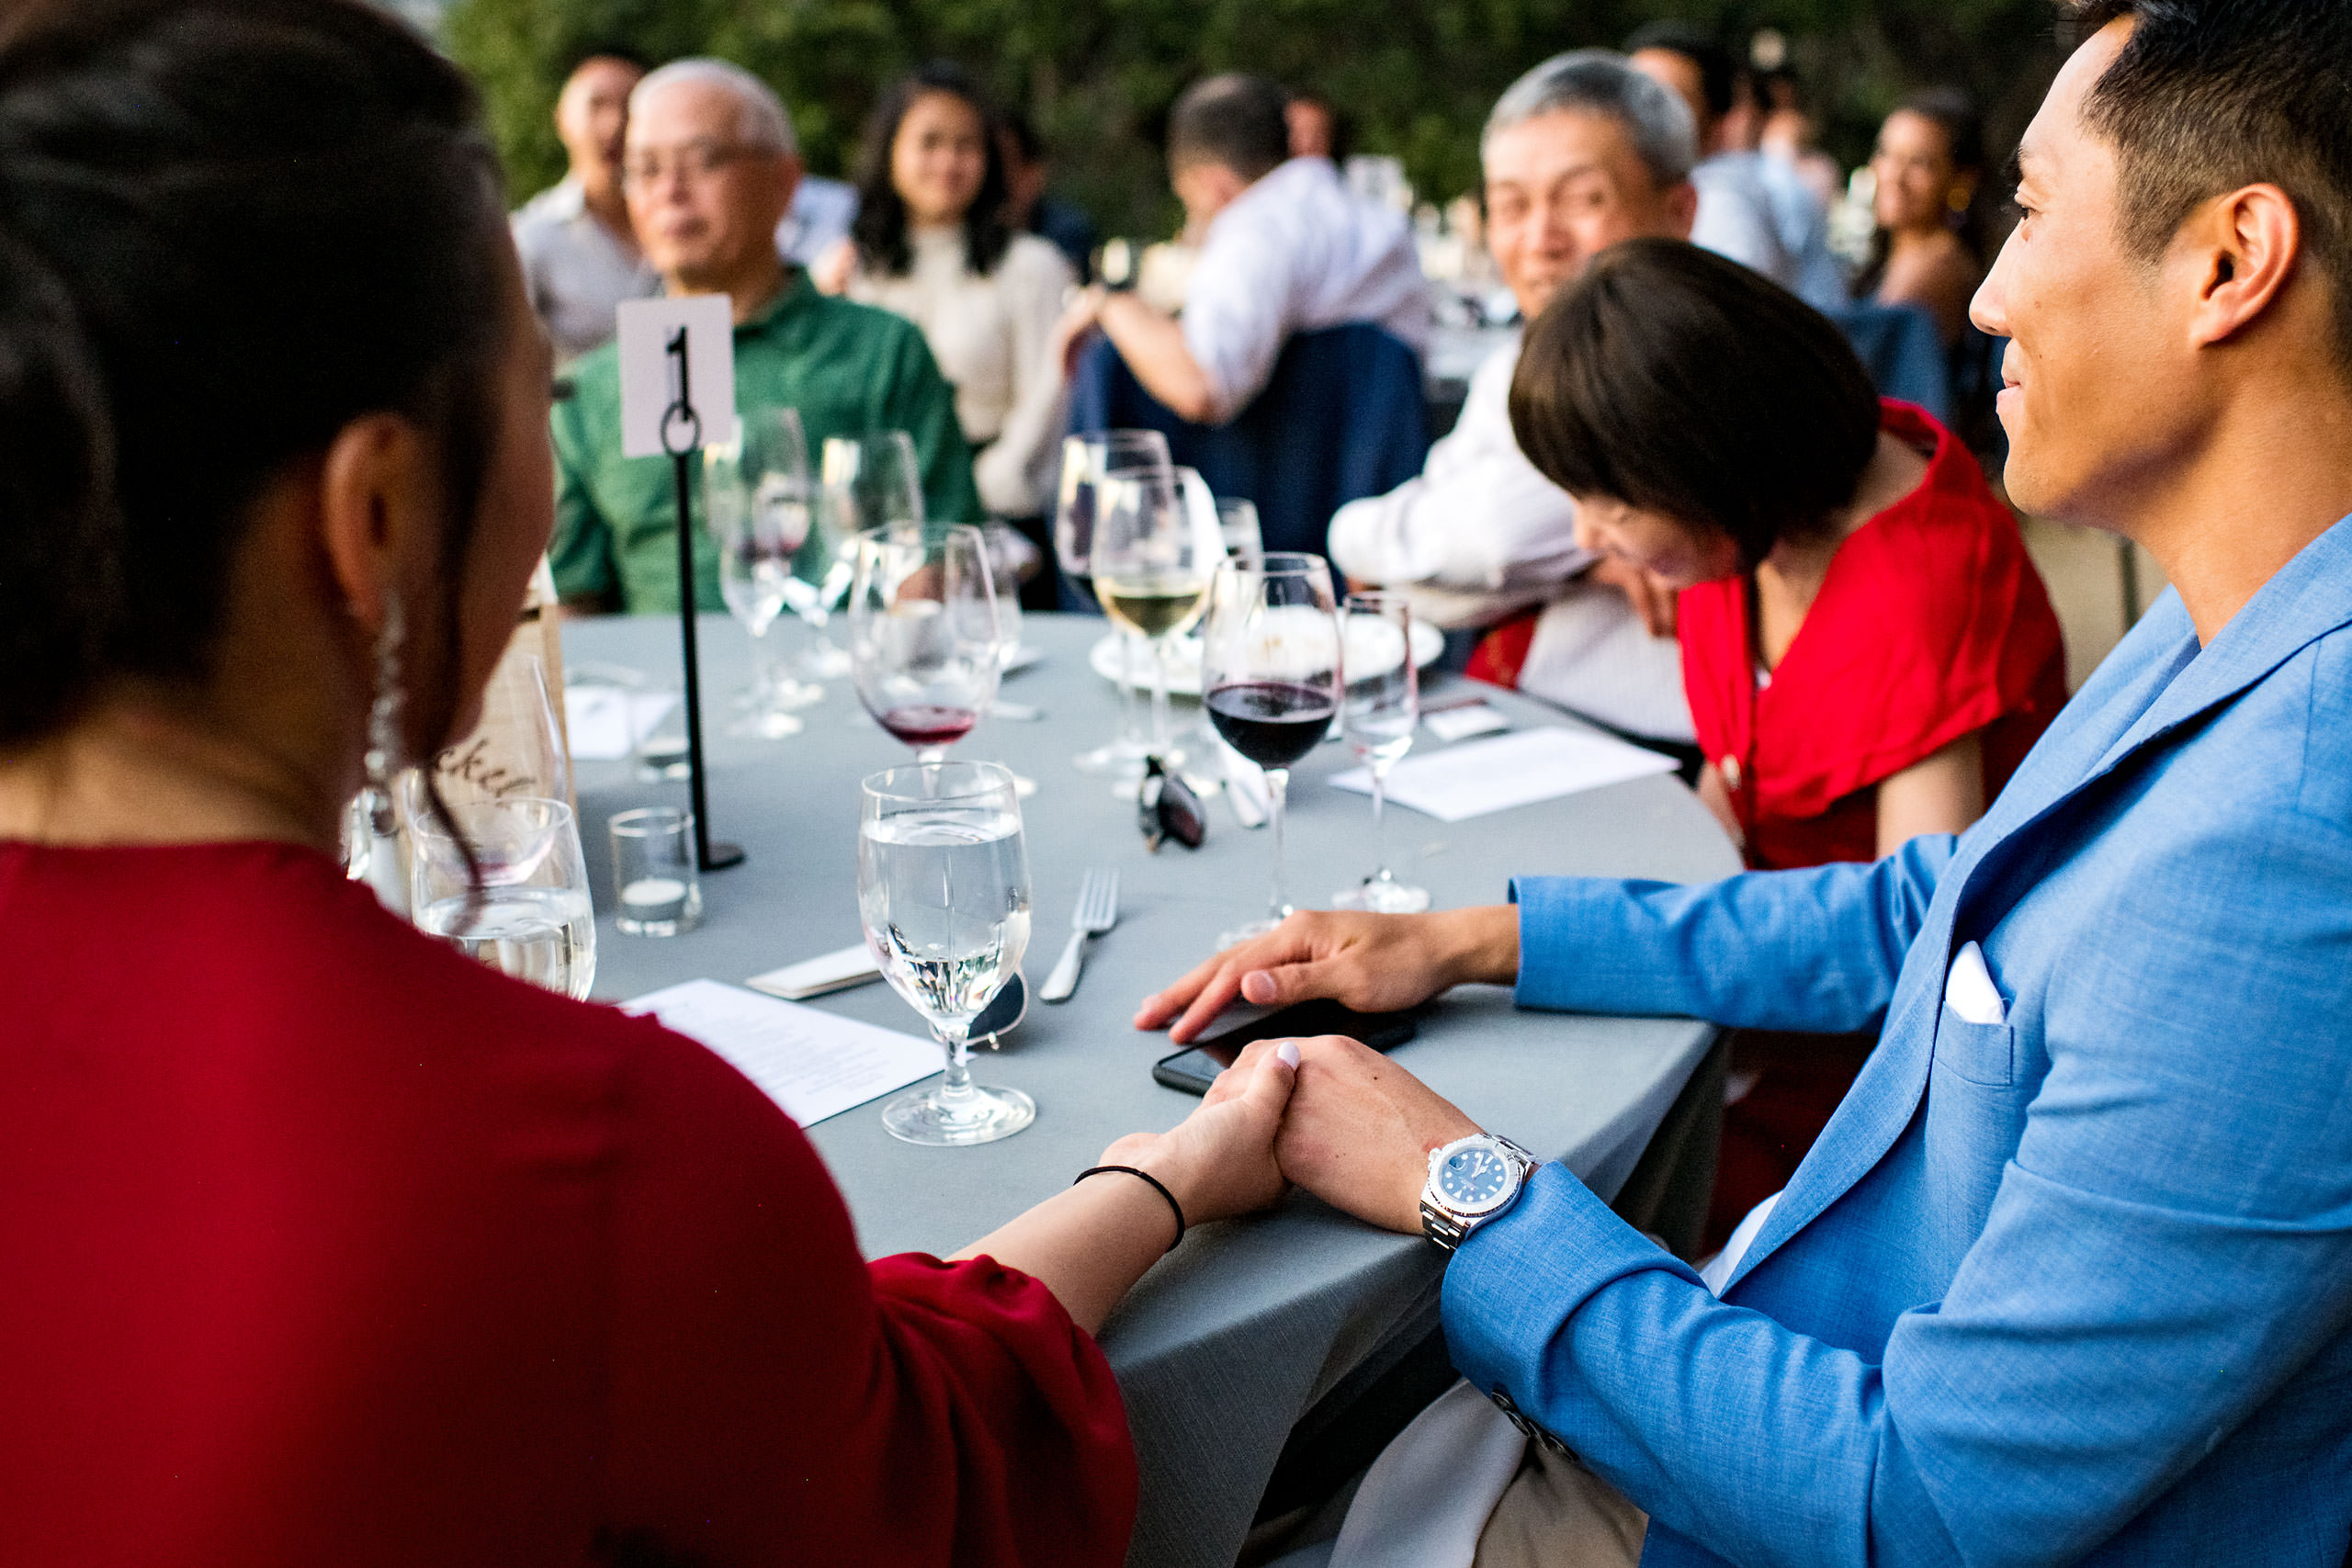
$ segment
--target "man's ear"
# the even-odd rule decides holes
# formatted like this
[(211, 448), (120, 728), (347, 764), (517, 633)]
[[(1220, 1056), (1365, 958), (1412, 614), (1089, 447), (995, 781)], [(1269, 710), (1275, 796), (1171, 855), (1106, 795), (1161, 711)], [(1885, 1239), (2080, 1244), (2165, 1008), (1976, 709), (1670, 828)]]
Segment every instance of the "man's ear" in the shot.
[(2301, 249), (2301, 220), (2291, 199), (2277, 186), (2257, 183), (2214, 198), (2190, 216), (2175, 240), (2176, 252), (2186, 246), (2198, 277), (2198, 291), (2190, 317), (2191, 343), (2199, 348), (2225, 343), (2247, 328), (2274, 305), (2290, 282)]
[(438, 547), (438, 477), (421, 432), (405, 417), (387, 412), (366, 415), (343, 427), (331, 442), (320, 465), (318, 518), (321, 548), (333, 580), (356, 622), (372, 637), (381, 627), (390, 600), (403, 583), (414, 583)]
[(1673, 226), (1671, 237), (1687, 241), (1695, 224), (1699, 197), (1694, 186), (1686, 178), (1678, 182), (1663, 194), (1667, 212)]

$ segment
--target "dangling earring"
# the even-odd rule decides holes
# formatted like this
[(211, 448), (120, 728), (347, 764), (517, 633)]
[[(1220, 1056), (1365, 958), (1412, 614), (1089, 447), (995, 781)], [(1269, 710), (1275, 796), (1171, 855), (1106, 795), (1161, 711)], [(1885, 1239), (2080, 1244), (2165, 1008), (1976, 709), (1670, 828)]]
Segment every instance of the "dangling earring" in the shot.
[(399, 661), (404, 632), (401, 610), (398, 596), (387, 596), (383, 624), (375, 647), (376, 679), (368, 722), (368, 747), (363, 757), (370, 826), (377, 837), (389, 837), (397, 828), (390, 785), (402, 750), (399, 719), (404, 701)]

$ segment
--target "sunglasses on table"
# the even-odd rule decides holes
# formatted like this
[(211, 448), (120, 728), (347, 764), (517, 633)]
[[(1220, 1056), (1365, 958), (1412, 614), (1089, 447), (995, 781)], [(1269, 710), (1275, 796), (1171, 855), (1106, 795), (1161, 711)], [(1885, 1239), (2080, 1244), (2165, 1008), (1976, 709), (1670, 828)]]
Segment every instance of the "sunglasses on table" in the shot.
[(1189, 849), (1198, 849), (1204, 840), (1207, 822), (1201, 800), (1180, 775), (1168, 772), (1158, 755), (1146, 758), (1146, 771), (1137, 797), (1137, 822), (1148, 849), (1156, 854), (1164, 841), (1171, 837)]

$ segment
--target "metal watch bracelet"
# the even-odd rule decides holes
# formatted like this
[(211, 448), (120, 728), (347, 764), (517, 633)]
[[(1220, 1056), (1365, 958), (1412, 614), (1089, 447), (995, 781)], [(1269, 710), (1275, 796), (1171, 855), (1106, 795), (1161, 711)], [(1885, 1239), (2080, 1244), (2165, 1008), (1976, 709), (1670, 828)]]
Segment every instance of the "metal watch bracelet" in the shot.
[[(1425, 1186), (1419, 1203), (1424, 1236), (1444, 1252), (1452, 1255), (1474, 1230), (1508, 1211), (1518, 1200), (1515, 1192), (1511, 1202), (1484, 1213), (1464, 1216), (1435, 1202), (1429, 1188)], [(1498, 1134), (1487, 1134), (1519, 1168), (1519, 1189), (1522, 1193), (1527, 1180), (1543, 1163), (1523, 1147)]]

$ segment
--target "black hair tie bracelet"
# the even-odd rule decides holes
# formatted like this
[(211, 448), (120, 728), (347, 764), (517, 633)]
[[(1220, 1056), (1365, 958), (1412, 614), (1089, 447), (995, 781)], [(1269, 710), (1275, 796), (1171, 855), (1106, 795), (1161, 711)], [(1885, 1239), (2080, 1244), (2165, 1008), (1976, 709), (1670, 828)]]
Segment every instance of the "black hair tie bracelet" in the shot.
[(1071, 1185), (1094, 1176), (1110, 1173), (1126, 1174), (1138, 1178), (1159, 1192), (1168, 1204), (1175, 1218), (1177, 1229), (1176, 1236), (1167, 1250), (1172, 1252), (1182, 1240), (1188, 1227), (1186, 1218), (1180, 1203), (1171, 1191), (1158, 1179), (1140, 1169), (1130, 1166), (1114, 1165), (1091, 1168), (1080, 1173)]

